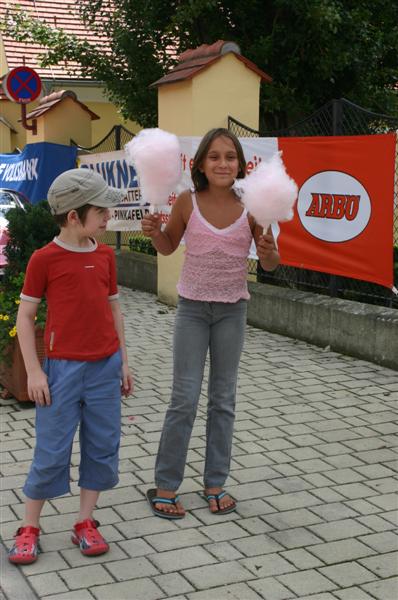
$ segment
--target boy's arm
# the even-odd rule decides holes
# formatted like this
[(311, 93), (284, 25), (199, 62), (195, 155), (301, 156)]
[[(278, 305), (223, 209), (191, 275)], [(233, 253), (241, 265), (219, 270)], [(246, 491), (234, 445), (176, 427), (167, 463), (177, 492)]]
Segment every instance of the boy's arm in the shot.
[(119, 303), (117, 300), (111, 300), (110, 303), (114, 320), (116, 331), (119, 339), (122, 356), (122, 394), (126, 397), (132, 393), (133, 389), (133, 378), (129, 369), (124, 330), (124, 322)]
[(35, 335), (35, 317), (37, 312), (38, 304), (24, 300), (21, 300), (18, 311), (16, 324), (19, 344), (21, 348), (27, 374), (28, 395), (31, 400), (42, 406), (51, 404), (50, 394), (46, 375), (42, 369), (37, 355)]
[(152, 244), (159, 253), (163, 255), (169, 255), (173, 253), (179, 245), (184, 233), (186, 226), (186, 221), (184, 217), (190, 197), (190, 193), (186, 191), (179, 195), (174, 205), (173, 205), (169, 219), (163, 231), (161, 229), (161, 218), (160, 214), (146, 215), (141, 222), (142, 226), (142, 230), (145, 235), (151, 238)]

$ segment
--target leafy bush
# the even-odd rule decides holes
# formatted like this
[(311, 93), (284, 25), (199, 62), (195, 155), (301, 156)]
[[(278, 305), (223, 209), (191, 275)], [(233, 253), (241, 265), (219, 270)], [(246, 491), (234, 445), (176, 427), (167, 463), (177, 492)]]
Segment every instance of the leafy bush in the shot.
[(5, 252), (9, 263), (5, 266), (4, 280), (4, 284), (6, 288), (13, 278), (17, 277), (20, 273), (25, 272), (28, 261), (34, 250), (42, 247), (52, 240), (59, 231), (50, 212), (48, 202), (44, 201), (34, 205), (27, 205), (26, 210), (19, 208), (10, 209), (7, 213), (9, 240)]
[(157, 255), (157, 250), (153, 247), (150, 239), (146, 237), (142, 236), (129, 237), (129, 247), (130, 251), (133, 251), (142, 253), (155, 256)]
[[(58, 228), (53, 219), (47, 201), (34, 205), (27, 205), (26, 210), (19, 208), (12, 208), (7, 213), (9, 240), (5, 250), (8, 261), (4, 271), (4, 276), (0, 292), (0, 360), (10, 358), (9, 346), (16, 334), (16, 320), (20, 299), (20, 293), (24, 282), (26, 267), (30, 257), (35, 250), (42, 247), (51, 241), (58, 232)], [(42, 301), (38, 307), (36, 319), (36, 326), (44, 327), (46, 316), (46, 302)]]

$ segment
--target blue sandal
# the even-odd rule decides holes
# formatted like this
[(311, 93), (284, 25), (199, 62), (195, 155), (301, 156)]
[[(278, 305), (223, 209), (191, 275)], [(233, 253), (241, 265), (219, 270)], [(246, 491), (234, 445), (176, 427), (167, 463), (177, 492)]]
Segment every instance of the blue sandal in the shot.
[(172, 520), (181, 519), (185, 516), (185, 514), (171, 513), (156, 508), (154, 504), (159, 503), (170, 504), (176, 506), (176, 504), (179, 500), (179, 495), (174, 498), (166, 498), (157, 496), (157, 489), (150, 489), (146, 492), (146, 496), (152, 511), (156, 516)]
[[(211, 499), (216, 501), (218, 510), (214, 511), (210, 510), (211, 514), (227, 514), (232, 512), (236, 510), (237, 505), (236, 501), (230, 494), (223, 490), (218, 494), (203, 494), (208, 503)], [(220, 507), (220, 500), (227, 495), (230, 497), (233, 502), (232, 505), (225, 508)]]

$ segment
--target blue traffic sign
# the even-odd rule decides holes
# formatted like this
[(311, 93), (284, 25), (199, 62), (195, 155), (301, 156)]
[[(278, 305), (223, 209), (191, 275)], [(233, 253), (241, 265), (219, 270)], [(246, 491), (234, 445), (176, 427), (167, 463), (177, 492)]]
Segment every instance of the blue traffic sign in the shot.
[(23, 66), (12, 69), (6, 76), (3, 81), (3, 89), (8, 98), (13, 101), (24, 104), (34, 101), (40, 95), (42, 87), (41, 80), (37, 72), (29, 67)]

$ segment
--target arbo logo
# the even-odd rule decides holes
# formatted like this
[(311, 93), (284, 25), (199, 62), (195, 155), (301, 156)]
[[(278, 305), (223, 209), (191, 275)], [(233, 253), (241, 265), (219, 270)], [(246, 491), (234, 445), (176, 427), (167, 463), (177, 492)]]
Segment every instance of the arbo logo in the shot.
[(310, 177), (301, 187), (298, 194), (297, 209), (300, 220), (303, 226), (310, 234), (319, 239), (330, 242), (343, 242), (357, 237), (367, 226), (371, 215), (371, 204), (369, 196), (366, 190), (358, 180), (348, 174), (338, 171), (324, 171)]

